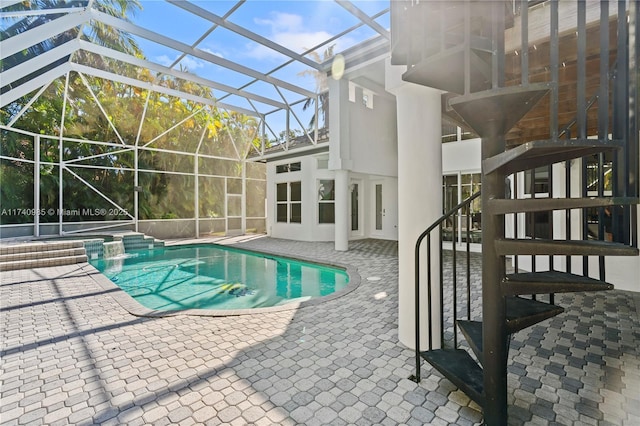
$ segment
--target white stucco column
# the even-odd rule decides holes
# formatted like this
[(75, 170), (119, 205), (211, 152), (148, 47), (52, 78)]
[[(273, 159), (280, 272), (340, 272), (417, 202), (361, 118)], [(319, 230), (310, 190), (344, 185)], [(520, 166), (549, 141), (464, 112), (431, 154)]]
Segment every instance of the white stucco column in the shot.
[(345, 79), (337, 80), (332, 78), (328, 80), (329, 92), (329, 114), (330, 132), (329, 169), (334, 171), (335, 181), (335, 207), (334, 246), (337, 251), (348, 251), (350, 206), (349, 191), (349, 171), (352, 166), (350, 150), (350, 121), (348, 91), (348, 83)]
[(349, 215), (350, 211), (349, 200), (349, 172), (346, 170), (336, 170), (335, 173), (335, 250), (340, 251), (348, 251), (349, 229)]
[[(419, 235), (442, 215), (442, 153), (441, 130), (441, 91), (402, 81), (400, 76), (406, 67), (392, 66), (387, 60), (386, 69), (386, 90), (396, 95), (397, 105), (398, 153), (399, 275), (399, 341), (410, 348), (415, 349), (415, 244)], [(432, 238), (432, 319), (437, 326), (433, 335), (435, 348), (439, 347), (440, 326), (439, 289), (439, 247), (436, 232)], [(428, 343), (427, 292), (426, 261), (426, 240), (421, 249), (421, 293), (420, 347), (426, 350)]]

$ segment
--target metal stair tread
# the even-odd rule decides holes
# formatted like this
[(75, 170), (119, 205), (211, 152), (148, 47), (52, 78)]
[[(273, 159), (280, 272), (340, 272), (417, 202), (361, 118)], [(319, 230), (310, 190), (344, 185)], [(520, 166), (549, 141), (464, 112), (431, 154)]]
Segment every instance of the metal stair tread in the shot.
[(505, 238), (495, 240), (496, 253), (499, 255), (578, 255), (609, 256), (636, 256), (640, 253), (637, 248), (618, 243), (595, 240), (560, 240), (538, 239), (511, 239)]
[(481, 137), (505, 134), (523, 117), (529, 112), (542, 97), (548, 93), (550, 86), (546, 83), (537, 83), (524, 86), (512, 86), (493, 89), (462, 96), (451, 98), (449, 102), (450, 107)]
[(618, 205), (631, 205), (640, 203), (640, 199), (632, 197), (586, 197), (584, 198), (539, 198), (517, 199), (495, 199), (489, 200), (487, 208), (487, 214), (492, 214), (496, 215), (513, 213), (559, 210), (568, 209), (587, 208), (602, 207)]
[(481, 365), (483, 363), (483, 343), (482, 322), (478, 321), (464, 320), (458, 320), (457, 324), (473, 352), (476, 356)]
[(482, 160), (483, 173), (487, 174), (499, 170), (508, 175), (513, 173), (551, 164), (595, 154), (609, 150), (618, 149), (622, 146), (622, 141), (616, 140), (586, 139), (566, 139), (554, 140), (550, 139), (530, 141), (491, 157)]
[(515, 296), (506, 297), (506, 322), (508, 333), (514, 333), (535, 324), (564, 312), (564, 308), (535, 300), (522, 298)]
[(483, 369), (471, 356), (467, 351), (460, 349), (438, 349), (421, 352), (421, 357), (430, 364), (446, 378), (466, 394), (470, 398), (481, 406), (484, 404), (484, 394)]
[(596, 279), (561, 271), (541, 271), (539, 272), (530, 272), (509, 274), (502, 280), (503, 294), (508, 295), (558, 293), (587, 291), (604, 291), (613, 289), (613, 285)]

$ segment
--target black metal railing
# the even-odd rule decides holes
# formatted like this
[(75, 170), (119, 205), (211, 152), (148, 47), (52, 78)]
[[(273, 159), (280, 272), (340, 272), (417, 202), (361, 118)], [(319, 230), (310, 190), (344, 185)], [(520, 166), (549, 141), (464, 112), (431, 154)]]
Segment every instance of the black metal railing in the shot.
[[(421, 246), (426, 237), (427, 245), (427, 317), (429, 318), (428, 349), (433, 349), (433, 328), (432, 289), (431, 232), (438, 228), (439, 237), (440, 299), (440, 339), (444, 347), (445, 340), (444, 298), (443, 225), (447, 219), (462, 212), (466, 222), (466, 281), (467, 319), (471, 320), (471, 271), (470, 248), (471, 216), (470, 211), (471, 203), (481, 195), (480, 190), (448, 211), (430, 226), (418, 237), (415, 247), (415, 328), (416, 368), (415, 381), (420, 382), (420, 267), (421, 261), (420, 254)], [(457, 348), (458, 344), (456, 325), (458, 314), (457, 273), (457, 242), (452, 241), (452, 278), (453, 282), (452, 301), (453, 346)], [(452, 224), (452, 232), (455, 236), (457, 232), (457, 220), (453, 219)]]

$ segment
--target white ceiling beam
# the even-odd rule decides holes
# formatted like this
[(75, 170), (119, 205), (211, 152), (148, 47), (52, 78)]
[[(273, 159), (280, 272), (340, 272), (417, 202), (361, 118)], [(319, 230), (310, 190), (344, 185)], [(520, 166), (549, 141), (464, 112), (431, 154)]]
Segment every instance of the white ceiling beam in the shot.
[(1, 4), (0, 2), (0, 9), (8, 8), (9, 7), (23, 2), (23, 0), (3, 0)]
[(78, 26), (88, 21), (90, 15), (90, 11), (82, 10), (82, 11), (70, 13), (63, 17), (61, 17), (2, 41), (2, 49), (0, 49), (0, 59), (4, 59), (14, 54)]
[(200, 77), (195, 74), (172, 69), (162, 65), (121, 52), (89, 42), (83, 40), (79, 40), (79, 47), (83, 50), (107, 57), (136, 66), (149, 69), (162, 74), (169, 75), (186, 80), (245, 98), (247, 98), (279, 108), (286, 108), (285, 104), (263, 96), (239, 90), (227, 85), (215, 82), (211, 80)]
[[(191, 46), (193, 48), (197, 47), (200, 43), (214, 31), (219, 26), (214, 24), (214, 25), (202, 34)], [(227, 11), (223, 17), (223, 19), (226, 19), (240, 7), (246, 0), (240, 0), (231, 8)], [(171, 68), (175, 67), (187, 54), (183, 52), (179, 57), (175, 59), (173, 63), (168, 67)]]
[(227, 68), (231, 70), (286, 89), (295, 93), (308, 97), (315, 96), (313, 92), (279, 79), (268, 76), (255, 70), (220, 57), (211, 53), (192, 47), (186, 44), (130, 23), (118, 18), (113, 17), (98, 11), (92, 9), (91, 14), (92, 18), (109, 25), (129, 33), (134, 34), (154, 42), (201, 59), (214, 64)]
[(353, 15), (365, 23), (389, 41), (391, 37), (390, 32), (375, 21), (360, 9), (347, 0), (335, 0), (338, 4), (344, 8)]
[(46, 90), (53, 82), (53, 81), (50, 82), (40, 87), (40, 88), (31, 98), (22, 108), (18, 113), (13, 115), (13, 116), (7, 125), (9, 127), (13, 126), (31, 106)]
[(0, 81), (3, 87), (27, 75), (45, 67), (65, 57), (70, 55), (78, 49), (79, 45), (77, 39), (74, 39), (51, 50), (13, 67), (1, 73), (0, 74)]
[(84, 7), (71, 7), (69, 8), (54, 8), (38, 10), (24, 10), (18, 11), (4, 12), (0, 13), (0, 19), (9, 18), (13, 18), (33, 16), (38, 16), (54, 14), (59, 14), (79, 12), (85, 9)]
[[(303, 54), (304, 55), (328, 45), (334, 41), (365, 25), (365, 23), (361, 21), (356, 24), (335, 35), (305, 51)], [(266, 73), (267, 76), (285, 67), (294, 62), (294, 59), (291, 59), (286, 62), (275, 68)], [(254, 80), (238, 88), (241, 90), (255, 83), (258, 80)], [(381, 16), (387, 12), (385, 10), (374, 15), (374, 18)], [(331, 69), (330, 65), (328, 68), (323, 64), (320, 69)], [(226, 95), (219, 99), (222, 100), (230, 95)]]
[(26, 95), (48, 83), (66, 74), (70, 69), (70, 62), (65, 62), (59, 66), (28, 81), (14, 89), (8, 91), (0, 95), (0, 109), (19, 98)]
[(173, 89), (170, 89), (160, 85), (142, 81), (133, 78), (121, 76), (113, 73), (96, 69), (83, 65), (71, 62), (69, 65), (71, 69), (82, 73), (132, 86), (137, 87), (172, 96), (216, 107), (227, 108), (251, 116), (256, 116), (255, 112), (245, 108), (220, 103), (215, 100), (193, 95)]
[(255, 42), (265, 46), (284, 55), (296, 60), (316, 70), (321, 71), (320, 64), (268, 39), (247, 29), (226, 20), (219, 16), (185, 0), (168, 0), (166, 1), (207, 20)]

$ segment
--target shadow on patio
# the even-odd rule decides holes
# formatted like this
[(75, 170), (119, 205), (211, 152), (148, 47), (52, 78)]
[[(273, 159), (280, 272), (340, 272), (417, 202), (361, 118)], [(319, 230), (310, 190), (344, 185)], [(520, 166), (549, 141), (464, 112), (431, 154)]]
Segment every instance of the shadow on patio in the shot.
[[(397, 341), (397, 243), (368, 241), (353, 244), (349, 253), (334, 252), (332, 243), (303, 243), (263, 238), (244, 242), (238, 246), (288, 255), (299, 253), (329, 262), (349, 263), (357, 267), (362, 280), (359, 288), (344, 297), (294, 311), (227, 317), (174, 316), (158, 318), (131, 317), (109, 294), (101, 293), (89, 275), (96, 272), (86, 265), (3, 273), (1, 290), (2, 338), (2, 423), (59, 424), (308, 424), (474, 424), (483, 420), (476, 404), (423, 364), (423, 382), (418, 386), (407, 379), (413, 368), (413, 354)], [(640, 336), (637, 297), (630, 293), (615, 291), (603, 294), (561, 295), (558, 303), (568, 308), (565, 314), (513, 336), (509, 363), (510, 424), (631, 424), (640, 418), (637, 396)]]

